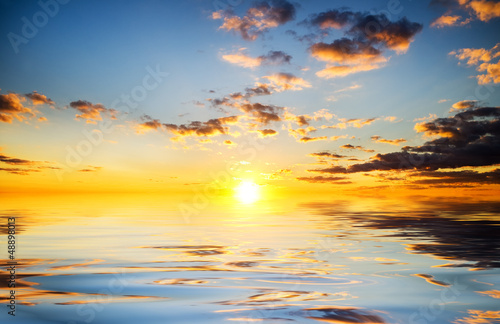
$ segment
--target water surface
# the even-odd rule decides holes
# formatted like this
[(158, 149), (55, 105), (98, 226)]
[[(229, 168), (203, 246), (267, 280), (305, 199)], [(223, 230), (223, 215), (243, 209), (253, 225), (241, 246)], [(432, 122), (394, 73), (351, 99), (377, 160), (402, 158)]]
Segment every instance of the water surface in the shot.
[[(181, 197), (134, 198), (130, 196), (118, 198), (74, 197), (65, 196), (39, 199), (26, 204), (22, 199), (6, 200), (1, 210), (2, 248), (7, 256), (6, 218), (16, 217), (17, 242), (16, 317), (9, 316), (5, 305), (0, 313), (1, 322), (26, 323), (319, 323), (500, 323), (499, 231), (500, 219), (500, 202), (470, 202), (447, 199), (417, 199), (401, 201), (360, 199), (309, 199), (262, 201), (251, 204), (239, 204), (230, 199), (217, 201), (188, 215), (180, 211)], [(6, 258), (2, 264), (1, 298), (4, 305), (8, 302)]]

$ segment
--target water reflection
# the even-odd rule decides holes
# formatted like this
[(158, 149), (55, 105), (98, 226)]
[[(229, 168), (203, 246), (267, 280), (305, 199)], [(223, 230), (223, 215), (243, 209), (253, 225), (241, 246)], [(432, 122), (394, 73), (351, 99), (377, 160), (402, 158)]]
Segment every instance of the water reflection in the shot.
[[(400, 238), (410, 241), (406, 246), (411, 253), (430, 254), (442, 260), (468, 262), (466, 263), (448, 263), (440, 266), (445, 267), (468, 267), (472, 270), (480, 270), (500, 267), (500, 261), (498, 257), (500, 250), (500, 202), (465, 203), (442, 201), (426, 202), (426, 209), (421, 206), (414, 210), (408, 211), (404, 209), (400, 211), (388, 210), (380, 210), (351, 214), (338, 210), (338, 205), (318, 204), (308, 204), (307, 206), (316, 208), (324, 215), (344, 218), (352, 222), (354, 228), (360, 228), (378, 230), (393, 230), (390, 235), (382, 232), (379, 236)], [(428, 242), (411, 243), (410, 242), (424, 240)]]
[[(252, 212), (224, 205), (207, 209), (204, 215), (186, 222), (173, 205), (120, 209), (108, 205), (82, 210), (75, 206), (63, 211), (47, 208), (2, 211), (3, 215), (16, 215), (20, 230), (18, 234), (17, 299), (19, 305), (16, 323), (50, 323), (55, 321), (80, 323), (238, 323), (408, 323), (433, 318), (433, 323), (497, 323), (500, 318), (497, 304), (500, 297), (499, 261), (500, 239), (500, 202), (464, 203), (437, 199), (430, 201), (393, 202), (381, 201), (327, 201), (301, 204), (284, 212), (283, 204), (256, 207)], [(7, 262), (0, 263), (0, 290), (2, 303), (8, 301)], [(5, 312), (0, 314), (0, 322), (8, 318)]]

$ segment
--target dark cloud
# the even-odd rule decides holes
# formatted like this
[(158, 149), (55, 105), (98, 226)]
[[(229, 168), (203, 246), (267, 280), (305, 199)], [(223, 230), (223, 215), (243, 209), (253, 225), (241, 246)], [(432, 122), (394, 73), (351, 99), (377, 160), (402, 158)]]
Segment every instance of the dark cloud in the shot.
[(266, 105), (259, 103), (245, 103), (240, 106), (240, 108), (242, 111), (253, 116), (256, 122), (266, 125), (270, 123), (270, 122), (281, 121), (280, 115), (282, 112), (283, 108), (272, 105)]
[(313, 153), (309, 154), (310, 156), (320, 158), (325, 158), (338, 159), (345, 158), (346, 156), (333, 153), (325, 152), (319, 152), (317, 153)]
[(117, 110), (113, 109), (107, 109), (104, 105), (100, 104), (92, 104), (91, 102), (83, 100), (77, 100), (79, 101), (74, 101), (70, 103), (70, 107), (77, 110), (82, 114), (76, 115), (76, 119), (84, 120), (88, 123), (95, 123), (102, 120), (102, 114), (108, 116), (113, 119), (116, 119)]
[(167, 123), (162, 123), (157, 119), (153, 119), (149, 116), (145, 115), (141, 117), (144, 122), (136, 126), (137, 131), (140, 133), (151, 130), (159, 131), (160, 130), (165, 130), (177, 136), (212, 136), (224, 134), (228, 134), (229, 129), (226, 125), (236, 124), (241, 116), (233, 116), (211, 119), (205, 122), (198, 121), (194, 121), (188, 124), (183, 124), (179, 125)]
[(348, 25), (353, 23), (353, 22), (359, 14), (348, 10), (343, 11), (335, 9), (336, 10), (331, 10), (317, 14), (312, 15), (310, 18), (309, 23), (314, 26), (324, 29), (331, 28), (340, 29)]
[(263, 84), (259, 83), (258, 85), (252, 88), (246, 88), (244, 98), (249, 98), (255, 96), (259, 96), (268, 95), (272, 94), (272, 89), (273, 89), (270, 85), (266, 84)]
[(0, 162), (13, 165), (30, 165), (35, 164), (38, 162), (22, 159), (9, 157), (5, 155), (1, 154), (0, 155)]
[(185, 136), (211, 136), (223, 134), (228, 134), (228, 127), (224, 126), (228, 124), (235, 124), (238, 120), (238, 116), (232, 116), (230, 117), (224, 117), (215, 119), (211, 119), (206, 122), (194, 121), (189, 124), (184, 125), (166, 124), (162, 125), (170, 132), (176, 135)]
[(275, 65), (290, 64), (291, 58), (292, 60), (292, 56), (289, 55), (282, 51), (270, 51), (268, 54), (264, 55), (258, 57), (261, 61), (263, 65)]
[(232, 30), (240, 35), (243, 39), (251, 41), (255, 40), (269, 29), (277, 27), (295, 19), (295, 6), (286, 0), (275, 0), (273, 1), (267, 1), (259, 2), (248, 10), (245, 16), (241, 17), (236, 16), (231, 10), (213, 12), (212, 17), (214, 19), (223, 19), (223, 24), (219, 28), (228, 31)]
[(496, 169), (489, 172), (479, 172), (471, 170), (453, 171), (444, 172), (440, 171), (416, 172), (409, 174), (412, 177), (422, 177), (425, 179), (414, 180), (411, 182), (415, 184), (436, 185), (470, 183), (493, 184), (500, 184), (500, 169)]
[(376, 152), (374, 150), (370, 149), (365, 149), (364, 147), (360, 146), (355, 146), (351, 144), (346, 144), (339, 147), (342, 149), (348, 149), (353, 150), (355, 149), (370, 153)]
[(485, 107), (459, 113), (452, 117), (435, 119), (434, 121), (420, 123), (415, 126), (416, 130), (428, 136), (438, 136), (437, 138), (429, 141), (420, 146), (409, 146), (403, 147), (402, 151), (376, 155), (368, 162), (342, 167), (338, 166), (322, 170), (310, 170), (315, 172), (334, 173), (350, 173), (376, 171), (405, 170), (419, 170), (432, 171), (445, 168), (453, 168), (481, 166), (492, 166), (500, 163), (500, 108)]
[(0, 171), (4, 171), (12, 174), (21, 175), (28, 175), (33, 172), (40, 172), (45, 169), (59, 169), (61, 168), (49, 165), (50, 163), (46, 161), (35, 161), (17, 158), (7, 156), (3, 154), (0, 154), (0, 162), (7, 164), (17, 166), (15, 167), (0, 167)]
[(388, 59), (382, 55), (385, 50), (393, 50), (399, 53), (405, 52), (417, 33), (421, 31), (423, 26), (419, 23), (411, 22), (406, 18), (395, 21), (390, 21), (385, 14), (374, 15), (360, 12), (354, 12), (347, 10), (331, 10), (311, 16), (305, 23), (323, 30), (333, 29), (344, 29), (345, 36), (330, 43), (319, 42), (311, 45), (310, 50), (312, 56), (320, 60), (328, 62), (326, 69), (318, 72), (317, 76), (328, 78), (343, 76), (353, 73), (380, 68)]

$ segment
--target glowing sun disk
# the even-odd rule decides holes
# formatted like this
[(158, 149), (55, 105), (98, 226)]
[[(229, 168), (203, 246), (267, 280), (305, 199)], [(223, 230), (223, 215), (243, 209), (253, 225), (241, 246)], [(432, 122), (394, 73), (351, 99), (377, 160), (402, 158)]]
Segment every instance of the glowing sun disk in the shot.
[(235, 189), (235, 195), (237, 199), (241, 202), (245, 204), (249, 204), (253, 203), (259, 199), (259, 193), (260, 189), (258, 185), (251, 181), (242, 181)]

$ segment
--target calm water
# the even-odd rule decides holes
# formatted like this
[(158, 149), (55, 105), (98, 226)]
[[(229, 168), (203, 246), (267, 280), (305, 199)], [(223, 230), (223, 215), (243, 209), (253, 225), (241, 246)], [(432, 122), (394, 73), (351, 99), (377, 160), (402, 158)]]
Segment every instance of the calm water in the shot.
[(353, 200), (271, 201), (245, 205), (229, 200), (213, 203), (188, 216), (179, 214), (179, 200), (167, 197), (136, 200), (132, 197), (109, 199), (55, 197), (28, 204), (21, 199), (8, 201), (1, 206), (2, 254), (7, 257), (6, 227), (8, 217), (16, 217), (16, 317), (8, 316), (7, 259), (2, 261), (2, 306), (0, 319), (4, 323), (304, 323), (500, 323), (500, 203), (441, 200), (411, 200), (399, 202), (361, 199)]

